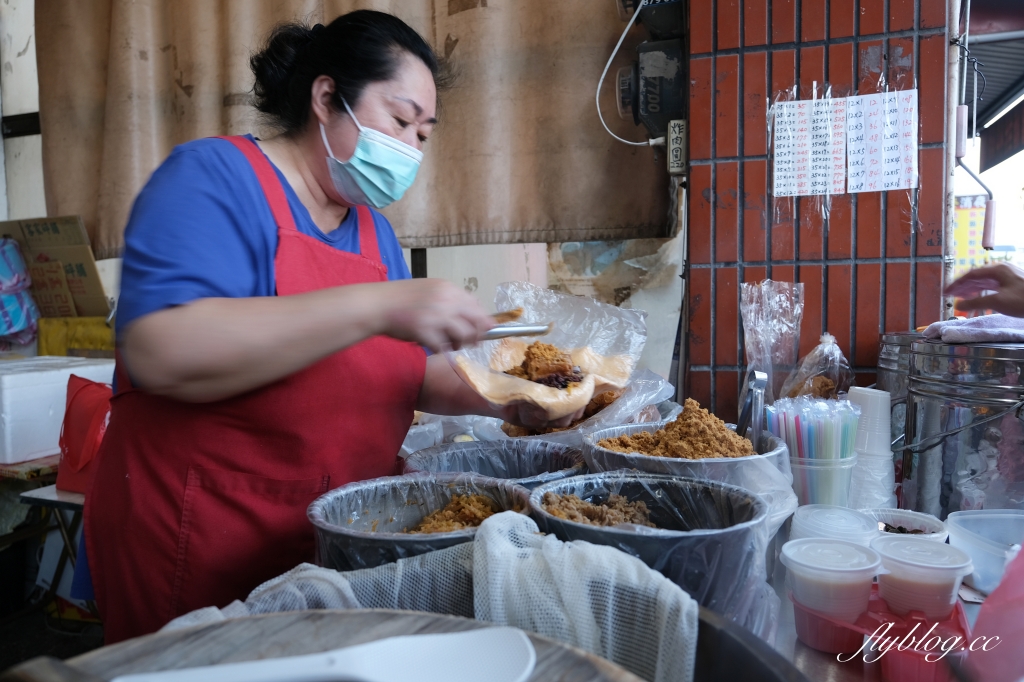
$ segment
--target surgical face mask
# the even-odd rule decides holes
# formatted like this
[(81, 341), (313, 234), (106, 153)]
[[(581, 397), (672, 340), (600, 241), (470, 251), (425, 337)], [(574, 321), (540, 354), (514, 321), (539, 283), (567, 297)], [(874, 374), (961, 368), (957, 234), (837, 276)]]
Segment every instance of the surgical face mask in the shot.
[(341, 162), (334, 156), (327, 139), (324, 125), (320, 124), (322, 139), (328, 153), (327, 164), (335, 189), (346, 202), (355, 205), (368, 205), (380, 209), (400, 199), (413, 182), (422, 158), (422, 152), (398, 140), (378, 131), (361, 126), (347, 103), (343, 100), (344, 106), (359, 130), (355, 152), (348, 161)]

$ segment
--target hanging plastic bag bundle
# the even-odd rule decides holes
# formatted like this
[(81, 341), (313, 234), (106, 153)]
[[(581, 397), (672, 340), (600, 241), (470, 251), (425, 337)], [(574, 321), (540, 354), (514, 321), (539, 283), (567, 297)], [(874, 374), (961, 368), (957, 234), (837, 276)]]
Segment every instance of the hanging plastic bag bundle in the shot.
[(840, 394), (848, 391), (853, 382), (854, 374), (835, 338), (831, 334), (825, 333), (820, 337), (819, 344), (801, 360), (799, 364), (787, 377), (781, 389), (781, 398), (795, 398), (801, 396), (809, 396), (815, 398), (835, 399)]
[[(745, 350), (748, 369), (761, 371), (769, 375), (765, 393), (765, 405), (771, 405), (781, 394), (783, 379), (790, 372), (797, 360), (803, 309), (803, 284), (765, 280), (756, 284), (742, 284), (740, 308), (743, 326)], [(746, 390), (746, 386), (740, 399), (742, 405)]]

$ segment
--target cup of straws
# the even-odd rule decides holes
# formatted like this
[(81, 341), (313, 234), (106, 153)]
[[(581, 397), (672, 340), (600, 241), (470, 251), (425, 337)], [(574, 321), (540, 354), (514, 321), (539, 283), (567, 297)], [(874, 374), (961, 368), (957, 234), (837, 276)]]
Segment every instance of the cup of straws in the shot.
[(854, 448), (860, 413), (860, 408), (847, 400), (829, 400), (806, 397), (780, 399), (766, 409), (766, 425), (772, 434), (782, 439), (789, 447), (791, 467), (794, 479), (793, 487), (800, 505), (817, 504), (848, 506), (851, 477), (857, 458)]

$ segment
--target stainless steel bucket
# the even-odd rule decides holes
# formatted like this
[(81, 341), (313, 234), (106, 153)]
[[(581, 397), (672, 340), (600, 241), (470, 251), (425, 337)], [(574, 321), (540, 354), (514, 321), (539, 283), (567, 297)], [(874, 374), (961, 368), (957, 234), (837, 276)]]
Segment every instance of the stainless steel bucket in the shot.
[[(920, 332), (909, 331), (880, 334), (876, 388), (890, 393), (891, 403), (891, 433), (890, 440), (894, 446), (903, 446), (906, 427), (907, 397), (910, 369), (910, 355), (912, 343), (924, 339)], [(895, 478), (897, 499), (902, 499), (902, 451), (897, 449), (894, 455)]]
[(950, 511), (1003, 508), (1024, 509), (1024, 421), (1021, 416), (1024, 405), (1024, 344), (946, 344), (935, 341), (919, 341), (912, 344), (908, 390), (906, 446), (902, 446), (903, 456), (903, 485), (901, 507), (931, 514), (944, 520)]

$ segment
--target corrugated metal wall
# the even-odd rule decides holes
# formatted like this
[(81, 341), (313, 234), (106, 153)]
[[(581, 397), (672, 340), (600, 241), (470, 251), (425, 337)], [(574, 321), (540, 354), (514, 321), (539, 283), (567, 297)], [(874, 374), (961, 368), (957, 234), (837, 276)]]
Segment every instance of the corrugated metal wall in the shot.
[[(727, 420), (735, 417), (739, 382), (745, 360), (739, 308), (739, 284), (767, 278), (805, 283), (805, 304), (800, 347), (801, 356), (813, 348), (823, 330), (834, 334), (858, 373), (858, 384), (873, 383), (880, 331), (905, 330), (937, 320), (940, 312), (944, 210), (946, 23), (946, 0), (690, 0), (690, 139), (689, 244), (687, 280), (689, 315), (687, 393)], [(824, 222), (808, 199), (786, 200), (776, 211), (767, 192), (770, 176), (765, 102), (798, 84), (802, 98), (810, 98), (812, 82), (831, 84), (834, 96), (878, 92), (883, 74), (892, 89), (920, 88), (920, 189), (916, 200), (909, 200), (907, 191), (833, 196), (830, 217)]]

